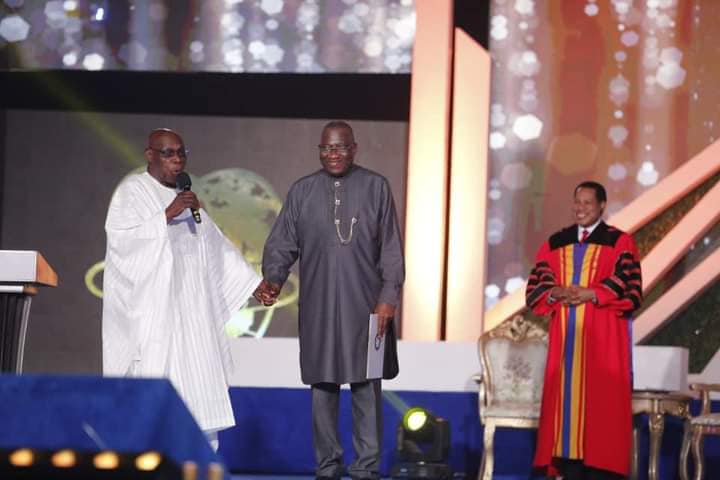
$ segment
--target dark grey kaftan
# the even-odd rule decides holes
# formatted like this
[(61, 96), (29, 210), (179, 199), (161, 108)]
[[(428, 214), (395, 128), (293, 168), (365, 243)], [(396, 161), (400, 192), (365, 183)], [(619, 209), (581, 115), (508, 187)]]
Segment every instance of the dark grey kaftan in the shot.
[[(401, 236), (389, 183), (383, 176), (354, 164), (344, 177), (334, 177), (321, 170), (303, 178), (294, 183), (265, 245), (263, 257), (263, 276), (270, 282), (284, 284), (290, 268), (299, 257), (300, 263), (299, 330), (301, 378), (306, 385), (324, 382), (339, 384), (365, 381), (368, 338), (368, 318), (377, 303), (398, 304), (404, 273)], [(384, 378), (394, 378), (398, 372), (395, 329), (391, 324), (387, 333)], [(344, 239), (349, 239), (353, 217), (357, 220), (352, 229), (351, 241), (343, 246), (336, 230), (335, 218), (340, 220), (338, 227)]]

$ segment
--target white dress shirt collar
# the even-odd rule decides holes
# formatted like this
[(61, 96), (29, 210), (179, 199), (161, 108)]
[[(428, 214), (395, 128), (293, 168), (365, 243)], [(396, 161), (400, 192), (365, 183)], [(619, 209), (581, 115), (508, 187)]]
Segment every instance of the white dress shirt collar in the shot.
[(602, 221), (602, 219), (598, 219), (595, 223), (589, 226), (585, 227), (578, 225), (578, 229), (577, 233), (578, 237), (578, 241), (582, 241), (582, 231), (587, 229), (588, 233), (588, 237), (591, 235), (594, 230)]

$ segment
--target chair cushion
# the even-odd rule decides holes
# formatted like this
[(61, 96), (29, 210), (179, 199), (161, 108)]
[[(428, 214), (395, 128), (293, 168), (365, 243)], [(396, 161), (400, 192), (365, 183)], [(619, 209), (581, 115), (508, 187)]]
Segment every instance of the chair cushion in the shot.
[(536, 419), (539, 418), (540, 407), (540, 403), (530, 404), (523, 402), (515, 402), (510, 401), (490, 406), (483, 410), (484, 417), (494, 417), (492, 418), (504, 417)]
[(539, 404), (541, 400), (545, 365), (547, 352), (546, 343), (534, 341), (516, 342), (506, 338), (493, 338), (486, 340), (485, 349), (489, 365), (491, 389), (491, 406), (501, 405), (507, 402), (528, 405)]
[(716, 426), (720, 426), (720, 413), (709, 413), (711, 414), (700, 415), (696, 417), (692, 417), (690, 421), (692, 425), (701, 425)]

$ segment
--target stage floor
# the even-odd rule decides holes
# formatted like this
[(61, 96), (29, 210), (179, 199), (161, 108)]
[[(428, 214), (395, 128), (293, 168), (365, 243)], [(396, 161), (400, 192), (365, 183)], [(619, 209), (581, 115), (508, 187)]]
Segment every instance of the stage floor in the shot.
[[(230, 480), (314, 480), (315, 476), (305, 476), (297, 475), (299, 476), (277, 475), (233, 475)], [(493, 480), (523, 480), (534, 479), (535, 477), (512, 475), (493, 475)], [(466, 475), (456, 475), (454, 479), (465, 479)], [(350, 480), (350, 477), (343, 477), (342, 480)], [(383, 477), (383, 480), (388, 480), (390, 477)], [(540, 479), (545, 477), (536, 477)]]
[(292, 476), (260, 475), (234, 475), (230, 478), (233, 480), (310, 480), (316, 478), (313, 476)]

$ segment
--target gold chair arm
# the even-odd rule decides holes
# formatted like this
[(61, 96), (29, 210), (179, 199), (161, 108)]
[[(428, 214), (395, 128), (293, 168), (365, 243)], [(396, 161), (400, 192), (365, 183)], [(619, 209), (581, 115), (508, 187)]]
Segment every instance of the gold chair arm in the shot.
[(703, 391), (713, 391), (720, 392), (720, 384), (695, 383), (690, 384), (690, 390)]
[(711, 413), (711, 405), (710, 392), (720, 392), (720, 384), (693, 383), (694, 384), (690, 384), (690, 389), (694, 391), (699, 391), (701, 398), (701, 414), (703, 415)]
[(478, 411), (481, 421), (484, 425), (484, 409), (487, 407), (486, 384), (482, 373), (477, 373), (471, 377), (478, 387)]

